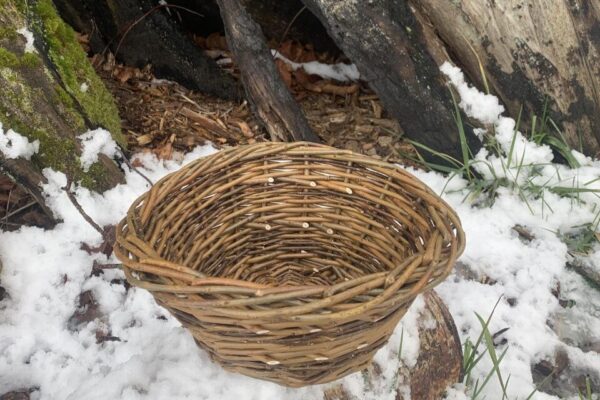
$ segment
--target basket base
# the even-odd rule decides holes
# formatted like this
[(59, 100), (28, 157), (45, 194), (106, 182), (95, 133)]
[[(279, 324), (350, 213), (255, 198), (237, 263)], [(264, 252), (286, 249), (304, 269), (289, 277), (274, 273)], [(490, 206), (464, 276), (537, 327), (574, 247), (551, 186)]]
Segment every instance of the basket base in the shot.
[[(179, 318), (183, 325), (190, 330), (198, 346), (208, 352), (212, 360), (228, 371), (294, 388), (331, 382), (367, 368), (376, 352), (387, 343), (394, 329), (412, 303), (404, 304), (389, 315), (376, 321), (356, 321), (336, 326), (313, 335), (314, 343), (310, 343), (310, 335), (271, 338), (267, 335), (261, 336), (261, 340), (256, 342), (256, 351), (251, 350), (253, 343), (232, 343), (231, 339), (226, 344), (222, 341), (216, 342), (213, 334), (207, 335), (207, 331), (215, 331), (200, 328), (196, 325), (186, 326), (184, 318)], [(304, 351), (300, 354), (294, 354), (294, 346), (289, 344), (290, 341), (304, 344), (298, 346), (306, 348), (306, 340), (317, 354), (337, 354), (337, 357), (316, 357)], [(273, 354), (266, 354), (264, 348), (273, 348)], [(352, 325), (349, 333), (340, 336), (340, 332), (348, 331), (348, 325)], [(284, 361), (268, 361), (276, 358), (283, 359)], [(226, 350), (229, 346), (237, 348), (234, 350)], [(176, 316), (178, 311), (171, 310)], [(327, 346), (327, 353), (322, 347)]]

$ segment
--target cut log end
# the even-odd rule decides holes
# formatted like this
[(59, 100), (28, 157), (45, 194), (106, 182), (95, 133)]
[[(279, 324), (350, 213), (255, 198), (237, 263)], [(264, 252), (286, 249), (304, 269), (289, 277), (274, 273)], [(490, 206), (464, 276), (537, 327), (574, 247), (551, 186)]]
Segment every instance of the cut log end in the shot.
[[(442, 398), (449, 386), (461, 381), (463, 377), (462, 354), (462, 348), (455, 324), (447, 308), (441, 299), (432, 289), (431, 290), (423, 294), (425, 306), (418, 320), (418, 328), (420, 344), (419, 355), (415, 366), (411, 369), (401, 368), (398, 372), (398, 387), (390, 389), (396, 391), (396, 399), (405, 399), (402, 394), (407, 384), (410, 389), (411, 400), (429, 400)], [(323, 400), (350, 400), (352, 397), (340, 383), (324, 390)], [(364, 371), (364, 375), (370, 385), (370, 380), (379, 375), (380, 368), (374, 363)]]

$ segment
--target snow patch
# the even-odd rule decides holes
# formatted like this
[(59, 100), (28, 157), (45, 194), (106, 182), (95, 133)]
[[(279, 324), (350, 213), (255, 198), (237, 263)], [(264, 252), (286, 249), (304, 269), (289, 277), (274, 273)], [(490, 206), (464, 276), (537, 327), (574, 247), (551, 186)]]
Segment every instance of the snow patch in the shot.
[[(526, 398), (535, 388), (530, 367), (542, 359), (553, 359), (556, 349), (563, 348), (572, 356), (570, 362), (578, 367), (600, 373), (600, 354), (592, 352), (582, 353), (573, 340), (578, 335), (590, 340), (589, 330), (599, 326), (592, 322), (600, 311), (597, 306), (598, 294), (585, 291), (580, 279), (578, 285), (574, 284), (573, 272), (565, 267), (571, 255), (558, 234), (597, 220), (600, 201), (594, 190), (599, 190), (600, 162), (573, 151), (582, 167), (573, 169), (565, 165), (554, 164), (551, 147), (531, 142), (519, 131), (514, 120), (501, 115), (504, 110), (495, 97), (481, 93), (467, 84), (461, 71), (446, 62), (441, 68), (456, 88), (461, 98), (459, 105), (468, 115), (492, 126), (497, 149), (492, 153), (483, 148), (475, 157), (474, 167), (488, 181), (505, 178), (516, 186), (499, 187), (493, 206), (479, 208), (472, 203), (468, 182), (457, 176), (448, 183), (447, 179), (435, 173), (411, 170), (438, 193), (459, 213), (467, 240), (467, 246), (459, 261), (461, 266), (436, 289), (451, 311), (463, 340), (476, 338), (482, 330), (475, 312), (487, 319), (496, 303), (500, 299), (489, 327), (491, 333), (509, 328), (502, 336), (507, 342), (497, 347), (498, 354), (509, 347), (500, 367), (505, 380), (510, 374), (509, 398)], [(576, 304), (568, 310), (569, 319), (562, 319), (558, 328), (550, 329), (548, 322), (564, 314), (553, 292), (558, 285), (565, 296), (575, 299)], [(473, 379), (481, 382), (493, 367), (490, 357), (483, 357), (472, 373)], [(502, 391), (497, 379), (492, 379), (482, 393), (482, 397), (495, 398)], [(577, 200), (559, 195), (550, 188), (577, 188)], [(534, 237), (530, 240), (522, 239), (513, 228), (517, 225), (524, 226)], [(534, 196), (517, 188), (527, 185), (537, 187), (541, 194)], [(449, 390), (450, 398), (462, 399), (463, 388), (455, 387)], [(553, 399), (557, 397), (537, 392), (535, 399)], [(561, 335), (559, 327), (569, 326), (568, 332)]]
[(29, 160), (31, 156), (39, 151), (39, 141), (35, 139), (32, 143), (25, 137), (22, 136), (11, 129), (5, 132), (2, 124), (0, 121), (0, 151), (5, 157), (10, 159), (23, 158)]
[(26, 40), (25, 49), (24, 48), (25, 53), (32, 53), (37, 52), (34, 46), (34, 36), (32, 32), (30, 31), (25, 27), (18, 29), (17, 32), (18, 33), (25, 37)]
[[(67, 198), (63, 188), (67, 182), (64, 174), (47, 169), (43, 172), (48, 181), (43, 187), (50, 208), (61, 222), (53, 230), (25, 227), (15, 232), (0, 232), (0, 256), (4, 265), (1, 280), (10, 297), (3, 301), (0, 316), (0, 386), (4, 391), (27, 387), (39, 387), (33, 398), (46, 399), (113, 399), (163, 398), (178, 399), (195, 398), (232, 400), (247, 399), (263, 400), (274, 399), (320, 400), (327, 385), (293, 389), (227, 372), (211, 361), (208, 355), (197, 347), (190, 333), (156, 303), (148, 292), (133, 287), (128, 290), (114, 281), (125, 277), (120, 270), (106, 270), (101, 276), (90, 276), (92, 262), (109, 263), (118, 261), (99, 254), (90, 255), (81, 249), (82, 242), (97, 246), (103, 239), (83, 219)], [(418, 297), (387, 344), (375, 356), (383, 368), (383, 377), (369, 386), (360, 373), (353, 374), (336, 383), (342, 383), (347, 391), (372, 400), (394, 400), (395, 392), (388, 386), (400, 363), (415, 365), (419, 344), (416, 322), (425, 302)], [(127, 182), (100, 195), (81, 187), (74, 188), (74, 193), (84, 210), (101, 226), (117, 223), (125, 214), (133, 200), (148, 189), (147, 181), (123, 164)], [(192, 161), (217, 151), (211, 146), (204, 146), (182, 156), (179, 161), (158, 159), (152, 154), (135, 154), (142, 173), (154, 181)], [(68, 321), (76, 309), (79, 293), (90, 289), (98, 303), (101, 317), (81, 326), (74, 333), (67, 328)], [(102, 328), (121, 341), (97, 343), (96, 332)], [(404, 329), (402, 355), (397, 354)]]
[(81, 165), (84, 171), (88, 171), (91, 165), (98, 161), (98, 155), (103, 154), (111, 158), (118, 154), (118, 147), (112, 138), (111, 134), (107, 130), (100, 128), (91, 130), (79, 136), (82, 146), (82, 153), (80, 157)]
[(465, 81), (463, 72), (459, 68), (452, 65), (447, 61), (439, 68), (450, 80), (457, 89), (461, 99), (459, 105), (466, 113), (469, 116), (477, 119), (484, 123), (494, 123), (498, 118), (498, 116), (504, 112), (504, 108), (495, 96), (487, 94), (481, 93), (477, 88), (469, 86)]
[(360, 74), (357, 68), (354, 64), (336, 63), (338, 64), (326, 64), (316, 61), (301, 63), (297, 63), (290, 60), (276, 50), (272, 50), (272, 54), (276, 59), (280, 59), (291, 66), (294, 71), (300, 68), (304, 70), (307, 74), (320, 76), (325, 79), (333, 79), (339, 81), (358, 81), (360, 78)]

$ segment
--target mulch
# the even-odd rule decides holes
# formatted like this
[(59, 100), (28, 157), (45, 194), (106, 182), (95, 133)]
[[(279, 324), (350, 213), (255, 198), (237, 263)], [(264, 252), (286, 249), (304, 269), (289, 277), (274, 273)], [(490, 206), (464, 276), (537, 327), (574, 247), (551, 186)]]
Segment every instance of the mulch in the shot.
[[(122, 129), (127, 139), (129, 152), (151, 152), (163, 160), (172, 158), (175, 151), (184, 152), (209, 142), (218, 148), (269, 141), (268, 134), (254, 115), (247, 101), (237, 102), (224, 100), (188, 89), (178, 83), (159, 79), (154, 76), (150, 65), (141, 69), (120, 65), (111, 53), (95, 55), (90, 59), (115, 99), (122, 119)], [(415, 149), (402, 139), (402, 131), (397, 121), (388, 117), (378, 97), (362, 82), (341, 83), (306, 74), (301, 69), (294, 71), (284, 62), (277, 59), (276, 63), (282, 77), (299, 104), (310, 125), (325, 144), (389, 161), (414, 165)], [(14, 230), (23, 225), (48, 227), (48, 221), (41, 209), (25, 190), (0, 173), (0, 230)], [(194, 37), (194, 41), (227, 72), (238, 78), (239, 73), (222, 36), (214, 34), (206, 38)], [(276, 47), (279, 52), (295, 62), (318, 61), (332, 64), (340, 61), (325, 54), (315, 53), (311, 46), (287, 40)], [(81, 45), (86, 47), (86, 37), (80, 36)]]

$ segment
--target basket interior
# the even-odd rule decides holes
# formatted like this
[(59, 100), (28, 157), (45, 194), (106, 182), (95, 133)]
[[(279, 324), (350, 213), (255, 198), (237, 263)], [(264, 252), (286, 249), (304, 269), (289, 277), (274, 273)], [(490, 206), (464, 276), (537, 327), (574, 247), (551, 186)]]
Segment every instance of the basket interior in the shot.
[(204, 166), (188, 171), (177, 180), (154, 206), (146, 226), (145, 239), (166, 260), (192, 268), (211, 277), (229, 278), (273, 286), (332, 285), (366, 275), (391, 270), (412, 254), (424, 251), (435, 225), (423, 201), (423, 189), (392, 169), (314, 155), (288, 154), (283, 157), (275, 155), (228, 163), (219, 169), (218, 159), (213, 166)]

